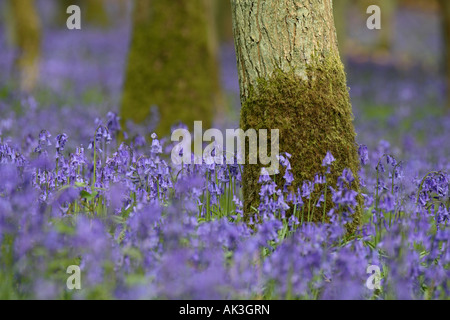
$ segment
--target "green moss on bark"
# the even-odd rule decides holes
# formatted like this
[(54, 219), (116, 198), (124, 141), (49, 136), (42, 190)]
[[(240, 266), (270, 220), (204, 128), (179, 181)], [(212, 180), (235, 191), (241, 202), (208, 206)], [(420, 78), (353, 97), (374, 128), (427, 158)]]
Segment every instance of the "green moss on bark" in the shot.
[[(325, 173), (326, 169), (322, 165), (322, 161), (329, 150), (337, 160), (333, 163), (332, 172), (328, 176), (329, 184), (336, 188), (337, 179), (345, 168), (349, 168), (357, 176), (359, 165), (351, 107), (344, 69), (340, 60), (336, 57), (308, 64), (306, 68), (306, 79), (298, 76), (294, 71), (288, 73), (278, 70), (269, 79), (259, 79), (257, 86), (250, 88), (249, 94), (242, 107), (241, 120), (241, 125), (244, 130), (251, 128), (256, 129), (280, 129), (280, 152), (287, 152), (292, 155), (291, 162), (293, 175), (295, 180), (291, 190), (297, 190), (305, 180), (313, 180), (316, 173)], [(259, 204), (259, 194), (260, 186), (258, 182), (261, 165), (245, 165), (243, 177), (244, 195), (244, 211), (248, 217), (254, 213), (252, 207), (257, 208)], [(360, 221), (361, 211), (359, 208), (354, 215), (354, 222), (349, 231), (353, 231)], [(312, 221), (322, 221), (323, 209), (315, 209)], [(354, 190), (359, 191), (359, 183), (357, 179), (353, 185)], [(282, 174), (278, 174), (276, 181), (281, 183)], [(331, 207), (331, 202), (327, 200), (327, 212)], [(327, 199), (331, 198), (330, 192)]]
[(135, 5), (132, 42), (128, 60), (125, 84), (121, 108), (121, 115), (125, 125), (128, 119), (138, 123), (143, 121), (150, 113), (150, 107), (154, 105), (158, 107), (160, 118), (159, 126), (156, 131), (160, 135), (169, 134), (172, 125), (181, 121), (192, 127), (194, 121), (202, 119), (204, 128), (210, 126), (212, 121), (214, 103), (219, 85), (216, 63), (208, 27), (208, 8), (206, 0), (173, 0), (169, 1), (157, 0), (152, 1), (142, 0), (136, 0)]

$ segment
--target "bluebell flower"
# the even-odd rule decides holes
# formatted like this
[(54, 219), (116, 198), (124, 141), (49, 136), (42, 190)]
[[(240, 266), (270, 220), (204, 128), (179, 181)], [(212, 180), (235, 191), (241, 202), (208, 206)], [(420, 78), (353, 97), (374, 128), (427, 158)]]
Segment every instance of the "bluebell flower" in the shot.
[(369, 158), (368, 149), (366, 145), (360, 145), (358, 151), (358, 152), (360, 159), (361, 164), (364, 165), (368, 164), (369, 160)]
[(328, 151), (324, 159), (323, 158), (322, 166), (325, 167), (329, 166), (335, 161), (337, 160), (333, 157), (333, 156), (330, 151)]

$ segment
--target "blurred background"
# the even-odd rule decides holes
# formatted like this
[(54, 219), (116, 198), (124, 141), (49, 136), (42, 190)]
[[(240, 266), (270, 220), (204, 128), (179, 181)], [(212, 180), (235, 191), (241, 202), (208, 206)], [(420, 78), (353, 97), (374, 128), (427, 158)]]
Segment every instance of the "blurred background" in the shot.
[[(106, 119), (109, 111), (120, 115), (129, 139), (143, 139), (154, 130), (169, 131), (161, 123), (172, 113), (193, 113), (203, 98), (210, 99), (205, 105), (214, 116), (211, 125), (227, 128), (239, 127), (239, 88), (232, 32), (231, 10), (229, 0), (196, 0), (197, 8), (187, 5), (185, 1), (170, 1), (184, 7), (179, 21), (174, 15), (176, 5), (169, 5), (167, 1), (121, 0), (0, 0), (0, 139), (10, 141), (25, 149), (33, 147), (40, 131), (45, 128), (55, 136), (62, 132), (68, 133), (71, 146), (87, 145), (99, 119)], [(450, 0), (334, 0), (334, 7), (341, 57), (346, 66), (355, 120), (358, 142), (374, 148), (388, 148), (400, 158), (431, 163), (436, 167), (445, 166), (450, 154), (448, 136), (450, 125), (450, 109), (447, 96), (450, 71), (448, 57), (450, 38)], [(366, 27), (367, 7), (373, 4), (380, 5), (382, 16), (382, 30), (370, 30)], [(70, 4), (80, 5), (82, 30), (69, 30), (65, 24), (70, 15), (65, 11)], [(195, 44), (189, 37), (191, 26), (198, 21), (202, 21), (195, 32), (205, 30), (205, 41)], [(193, 82), (209, 95), (190, 96), (189, 85)], [(182, 63), (170, 64), (174, 54), (186, 55), (179, 59)], [(172, 50), (168, 38), (173, 38), (182, 45)], [(178, 106), (176, 110), (164, 105), (166, 100)], [(173, 74), (173, 78), (165, 79), (162, 72)], [(197, 83), (207, 73), (206, 81)], [(152, 100), (146, 97), (153, 94)]]

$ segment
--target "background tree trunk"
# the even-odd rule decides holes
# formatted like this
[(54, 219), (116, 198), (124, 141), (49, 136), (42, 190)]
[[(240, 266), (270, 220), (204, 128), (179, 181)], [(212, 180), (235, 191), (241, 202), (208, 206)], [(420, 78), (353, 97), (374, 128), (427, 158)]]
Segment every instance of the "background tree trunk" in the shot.
[[(67, 19), (69, 16), (66, 11), (70, 5), (76, 5), (80, 7), (81, 11), (82, 21), (82, 25), (89, 25), (97, 27), (105, 27), (109, 24), (110, 20), (106, 8), (107, 4), (106, 0), (58, 0), (56, 20), (58, 26), (65, 28)], [(115, 0), (109, 0), (109, 2), (113, 2)]]
[(395, 17), (397, 12), (397, 8), (398, 4), (397, 0), (379, 0), (379, 5), (381, 9), (381, 25), (382, 25), (379, 36), (377, 45), (377, 49), (382, 51), (389, 52), (391, 51), (393, 42), (394, 41), (396, 28), (395, 27), (396, 20)]
[(232, 20), (231, 13), (231, 5), (229, 0), (212, 0), (216, 3), (215, 6), (216, 7), (215, 14), (217, 22), (218, 32), (218, 37), (220, 42), (227, 43), (232, 42), (233, 40)]
[(101, 26), (105, 26), (109, 23), (109, 18), (106, 9), (107, 4), (105, 0), (87, 0), (86, 3), (86, 22), (87, 22), (93, 25)]
[(9, 3), (12, 1), (6, 1), (0, 4), (0, 16), (2, 20), (2, 26), (4, 27), (4, 31), (6, 42), (11, 47), (15, 46), (15, 41), (14, 36), (15, 38), (14, 32), (15, 34), (14, 27), (14, 20), (12, 12), (11, 4)]
[(333, 0), (333, 6), (334, 12), (335, 24), (337, 35), (340, 55), (344, 61), (347, 51), (346, 53), (347, 34), (347, 17), (348, 11), (350, 7), (350, 0)]
[(445, 78), (447, 83), (446, 92), (447, 106), (450, 111), (450, 1), (446, 0), (440, 0), (441, 9), (442, 15), (443, 39), (444, 52), (445, 62)]
[[(232, 0), (232, 7), (235, 43), (237, 55), (242, 105), (241, 116), (241, 129), (280, 129), (280, 151), (292, 154), (291, 163), (295, 181), (292, 189), (296, 190), (304, 180), (312, 180), (316, 173), (325, 171), (321, 164), (328, 150), (332, 152), (336, 160), (328, 177), (331, 185), (335, 185), (337, 178), (345, 168), (349, 168), (357, 176), (359, 165), (355, 141), (355, 133), (352, 121), (352, 113), (343, 65), (339, 56), (336, 34), (333, 17), (332, 0)], [(252, 207), (258, 208), (260, 186), (258, 182), (261, 167), (257, 165), (245, 165), (243, 177), (244, 211), (247, 217), (253, 212)], [(321, 221), (323, 210), (315, 210), (314, 221)], [(354, 214), (354, 227), (359, 223), (360, 211)], [(276, 179), (278, 183), (282, 179), (280, 174)], [(358, 184), (354, 182), (353, 187), (358, 190)]]
[(205, 128), (211, 125), (213, 114), (214, 104), (217, 100), (217, 93), (220, 89), (216, 58), (214, 53), (215, 47), (213, 39), (215, 31), (209, 24), (211, 18), (210, 11), (212, 7), (207, 0), (173, 0), (169, 1), (159, 0), (136, 0), (135, 5), (133, 23), (133, 32), (121, 109), (121, 114), (123, 121), (132, 120), (136, 122), (141, 122), (150, 114), (150, 107), (154, 105), (158, 106), (160, 121), (156, 131), (160, 135), (168, 134), (172, 125), (180, 121), (192, 128), (194, 120), (202, 120)]
[(39, 74), (39, 67), (41, 47), (41, 37), (42, 29), (40, 19), (35, 7), (35, 0), (10, 0), (9, 3), (12, 15), (13, 24), (12, 27), (12, 40), (18, 51), (18, 56), (16, 62), (20, 75), (20, 80), (21, 90), (25, 92), (29, 92), (33, 90), (37, 82)]

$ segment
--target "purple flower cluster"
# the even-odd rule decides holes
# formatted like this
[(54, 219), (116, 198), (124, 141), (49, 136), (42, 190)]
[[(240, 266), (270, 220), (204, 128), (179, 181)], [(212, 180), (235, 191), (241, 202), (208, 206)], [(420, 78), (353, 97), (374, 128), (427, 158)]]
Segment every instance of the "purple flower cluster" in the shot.
[[(142, 125), (127, 124), (128, 132), (123, 132), (117, 112), (129, 38), (129, 28), (115, 28), (109, 31), (67, 32), (45, 30), (39, 97), (23, 99), (16, 93), (10, 79), (15, 52), (5, 49), (0, 52), (0, 144), (0, 298), (85, 299), (95, 298), (136, 299), (449, 299), (450, 260), (449, 195), (450, 145), (447, 140), (450, 119), (433, 106), (443, 98), (434, 92), (442, 85), (439, 79), (416, 69), (399, 75), (393, 68), (351, 62), (347, 69), (359, 141), (365, 141), (357, 150), (362, 164), (360, 173), (343, 171), (336, 187), (327, 184), (327, 175), (317, 175), (313, 181), (302, 181), (296, 192), (290, 192), (295, 179), (289, 161), (295, 155), (281, 154), (279, 161), (284, 170), (284, 176), (261, 175), (260, 206), (249, 213), (249, 223), (243, 223), (243, 201), (241, 189), (242, 166), (206, 164), (174, 166), (170, 162), (171, 143), (154, 135), (148, 139), (158, 119), (155, 113)], [(224, 84), (239, 113), (239, 90), (233, 46), (223, 49)], [(357, 233), (350, 236), (345, 231), (359, 200), (351, 187), (357, 173), (359, 177), (364, 205), (364, 215)], [(82, 290), (67, 290), (67, 269), (70, 265), (80, 266), (82, 274)], [(330, 199), (335, 204), (323, 214), (329, 223), (310, 224), (311, 213)], [(368, 269), (371, 265), (379, 268), (380, 287), (371, 290)], [(335, 157), (329, 152), (321, 164), (330, 169)], [(6, 48), (5, 32), (0, 32), (0, 46)], [(131, 143), (119, 144), (117, 139), (120, 133)], [(323, 191), (316, 200), (314, 193), (318, 190)]]
[[(67, 148), (70, 137), (64, 133), (54, 137), (44, 129), (34, 140), (35, 147), (21, 150), (7, 142), (0, 145), (0, 240), (2, 255), (0, 267), (1, 297), (86, 299), (97, 298), (241, 299), (370, 299), (407, 298), (422, 299), (447, 297), (450, 259), (449, 196), (449, 176), (442, 171), (429, 173), (421, 179), (404, 173), (405, 166), (389, 154), (389, 146), (383, 144), (371, 154), (365, 146), (360, 146), (362, 168), (360, 173), (365, 201), (364, 222), (353, 236), (347, 234), (346, 227), (357, 205), (357, 193), (350, 188), (356, 177), (350, 170), (344, 170), (335, 189), (327, 184), (326, 176), (317, 175), (313, 181), (305, 181), (295, 193), (289, 191), (295, 178), (291, 173), (290, 154), (282, 154), (279, 159), (285, 173), (283, 177), (260, 176), (260, 206), (254, 210), (248, 224), (243, 222), (241, 190), (241, 167), (237, 165), (195, 164), (172, 165), (165, 150), (170, 150), (171, 144), (153, 135), (146, 145), (117, 144), (116, 136), (121, 129), (116, 115), (108, 113), (106, 126), (98, 119), (89, 148)], [(311, 213), (324, 201), (325, 191), (319, 199), (313, 199), (314, 190), (327, 190), (335, 206), (326, 213), (331, 223), (310, 224)], [(80, 266), (83, 276), (82, 291), (69, 291), (65, 286), (66, 268), (71, 265)], [(367, 267), (376, 264), (382, 271), (379, 289), (371, 290), (367, 285)], [(334, 158), (329, 152), (322, 163), (329, 167)], [(273, 179), (283, 180), (280, 189)], [(291, 208), (295, 214), (286, 216)]]

